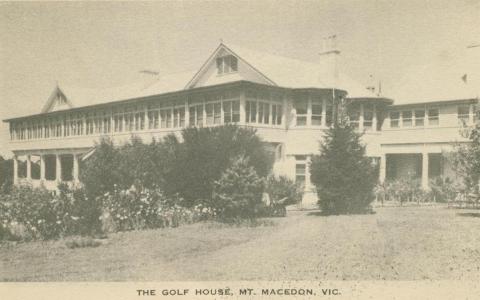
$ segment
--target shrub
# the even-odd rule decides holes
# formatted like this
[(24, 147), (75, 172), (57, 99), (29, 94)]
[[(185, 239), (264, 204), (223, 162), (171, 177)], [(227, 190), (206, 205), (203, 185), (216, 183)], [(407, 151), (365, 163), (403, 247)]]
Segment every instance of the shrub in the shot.
[(5, 194), (10, 192), (13, 185), (13, 160), (11, 159), (5, 160), (1, 155), (0, 158), (0, 194)]
[(265, 192), (268, 193), (271, 203), (275, 205), (286, 206), (296, 204), (301, 201), (303, 194), (303, 187), (301, 184), (297, 183), (285, 176), (277, 176), (271, 175), (267, 177), (265, 188)]
[(7, 238), (27, 240), (32, 239), (49, 239), (56, 238), (73, 234), (91, 234), (99, 231), (100, 225), (98, 218), (100, 209), (84, 197), (83, 191), (79, 190), (75, 191), (71, 191), (61, 184), (59, 196), (55, 196), (50, 192), (42, 188), (32, 188), (29, 186), (23, 186), (15, 187), (10, 194), (3, 197), (1, 201), (2, 204), (0, 217), (3, 230), (8, 232), (3, 234)]
[(362, 213), (369, 211), (369, 204), (373, 201), (374, 197), (373, 191), (376, 183), (376, 171), (371, 161), (365, 154), (365, 146), (361, 144), (360, 140), (361, 134), (356, 133), (354, 128), (349, 125), (348, 121), (344, 116), (344, 110), (339, 109), (340, 118), (336, 121), (334, 126), (327, 131), (320, 148), (320, 155), (313, 156), (310, 169), (312, 182), (316, 187), (319, 200), (319, 205), (323, 213), (328, 214)]
[(115, 184), (122, 182), (119, 166), (122, 161), (118, 150), (114, 146), (112, 140), (106, 138), (102, 138), (99, 144), (95, 144), (95, 151), (89, 158), (82, 162), (80, 169), (80, 179), (84, 186), (87, 198), (92, 199), (108, 192), (112, 192), (114, 188)]
[(103, 223), (103, 227), (105, 231), (120, 231), (137, 230), (149, 228), (177, 227), (182, 224), (187, 224), (208, 218), (212, 211), (200, 207), (190, 208), (185, 208), (174, 204), (182, 200), (167, 198), (161, 190), (158, 189), (152, 190), (136, 188), (128, 190), (115, 190), (112, 194), (108, 193), (100, 198), (103, 204), (104, 212), (101, 218)]
[(430, 192), (431, 200), (438, 202), (446, 202), (454, 199), (458, 188), (450, 178), (436, 177), (430, 181), (430, 186), (431, 190)]
[(254, 168), (249, 165), (247, 158), (241, 156), (234, 160), (232, 166), (225, 171), (219, 180), (215, 182), (215, 189), (212, 206), (215, 210), (219, 218), (224, 221), (230, 221), (236, 218), (246, 219), (247, 218), (255, 218), (257, 209), (261, 204), (263, 185), (263, 180), (257, 174)]
[(243, 156), (248, 159), (247, 164), (252, 167), (259, 176), (266, 176), (270, 170), (272, 162), (264, 148), (262, 142), (254, 130), (231, 125), (208, 128), (188, 128), (182, 131), (183, 142), (179, 143), (173, 135), (167, 143), (171, 148), (168, 153), (175, 153), (168, 155), (170, 159), (165, 176), (165, 190), (168, 195), (173, 195), (178, 193), (185, 202), (183, 205), (190, 207), (211, 199), (215, 183), (230, 166), (232, 157)]

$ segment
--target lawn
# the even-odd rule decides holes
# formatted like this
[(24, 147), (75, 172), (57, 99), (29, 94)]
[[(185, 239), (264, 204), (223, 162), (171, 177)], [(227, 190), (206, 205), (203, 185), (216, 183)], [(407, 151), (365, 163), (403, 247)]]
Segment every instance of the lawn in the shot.
[(9, 243), (0, 244), (0, 281), (111, 281), (138, 280), (142, 281), (171, 280), (399, 280), (436, 279), (480, 280), (480, 212), (432, 207), (376, 208), (376, 214), (368, 215), (338, 216), (323, 217), (311, 212), (290, 212), (287, 218), (273, 219), (273, 225), (249, 228), (229, 226), (212, 223), (201, 223), (177, 228), (112, 234), (99, 247), (70, 249), (65, 246), (65, 241), (34, 242), (13, 244)]

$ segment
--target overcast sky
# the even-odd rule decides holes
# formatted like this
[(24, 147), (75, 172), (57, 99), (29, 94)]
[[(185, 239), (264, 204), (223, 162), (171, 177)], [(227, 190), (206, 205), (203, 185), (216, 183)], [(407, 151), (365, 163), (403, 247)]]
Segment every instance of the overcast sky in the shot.
[[(250, 48), (314, 62), (318, 57), (323, 37), (337, 33), (345, 71), (359, 82), (367, 83), (370, 73), (382, 80), (383, 91), (388, 95), (388, 91), (412, 66), (444, 59), (456, 55), (469, 44), (480, 43), (480, 0), (434, 1), (336, 1), (300, 1), (171, 2), (140, 3), (134, 2), (118, 3), (0, 3), (0, 119), (29, 114), (38, 113), (52, 91), (57, 81), (66, 85), (91, 88), (114, 87), (139, 79), (139, 69), (153, 69), (165, 74), (187, 70), (198, 69), (219, 43), (220, 39)], [(0, 126), (0, 154), (6, 154), (7, 128), (3, 122)]]

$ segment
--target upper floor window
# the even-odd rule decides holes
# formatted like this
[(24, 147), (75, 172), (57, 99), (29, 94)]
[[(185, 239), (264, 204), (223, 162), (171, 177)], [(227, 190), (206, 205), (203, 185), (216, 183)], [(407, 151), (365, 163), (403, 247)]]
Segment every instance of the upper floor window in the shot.
[(232, 55), (226, 55), (228, 56), (224, 56), (216, 58), (217, 71), (219, 75), (238, 71), (238, 61), (236, 57)]
[(364, 104), (364, 115), (363, 126), (365, 130), (371, 130), (373, 127), (373, 122), (374, 112), (373, 105), (371, 104)]
[(419, 127), (424, 126), (425, 122), (425, 111), (423, 110), (415, 110), (415, 126)]
[(312, 115), (311, 119), (312, 125), (321, 125), (322, 121), (323, 103), (322, 99), (318, 98), (314, 98), (313, 100), (312, 98)]
[(360, 112), (358, 109), (350, 109), (348, 113), (349, 122), (352, 127), (357, 129), (359, 128)]
[(295, 103), (296, 115), (296, 125), (299, 126), (305, 126), (307, 123), (307, 119), (308, 103), (307, 99), (303, 98), (301, 98)]
[(390, 127), (393, 128), (398, 128), (400, 123), (399, 124), (400, 118), (400, 113), (398, 112), (390, 112)]
[(428, 112), (428, 124), (431, 126), (435, 126), (439, 124), (439, 110), (437, 109), (429, 109)]
[(412, 125), (412, 111), (403, 111), (402, 114), (402, 123), (404, 127), (411, 127)]
[(461, 105), (457, 107), (458, 120), (463, 124), (465, 124), (469, 123), (470, 108), (469, 105)]

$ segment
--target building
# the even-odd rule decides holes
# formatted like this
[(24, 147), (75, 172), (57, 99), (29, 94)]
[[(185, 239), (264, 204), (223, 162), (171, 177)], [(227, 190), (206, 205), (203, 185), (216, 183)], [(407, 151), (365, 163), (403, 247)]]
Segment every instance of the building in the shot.
[[(392, 99), (384, 97), (372, 87), (368, 88), (346, 76), (338, 67), (339, 51), (330, 43), (320, 55), (316, 64), (260, 52), (221, 43), (198, 70), (166, 76), (151, 76), (153, 81), (109, 90), (96, 90), (76, 89), (57, 85), (39, 114), (5, 120), (10, 126), (10, 148), (14, 155), (14, 183), (29, 182), (36, 186), (42, 184), (51, 189), (55, 189), (59, 181), (77, 182), (79, 172), (79, 160), (88, 158), (96, 141), (102, 136), (109, 136), (117, 143), (126, 142), (133, 133), (146, 141), (172, 133), (179, 134), (182, 128), (190, 126), (214, 126), (231, 123), (255, 128), (275, 158), (273, 173), (286, 175), (305, 184), (305, 203), (315, 201), (316, 197), (309, 179), (309, 161), (312, 154), (318, 153), (323, 133), (331, 125), (335, 106), (342, 97), (348, 100), (350, 121), (361, 131), (365, 132), (363, 139), (367, 146), (367, 154), (379, 164), (381, 179), (414, 176), (421, 178), (422, 186), (428, 189), (429, 177), (450, 176), (451, 172), (441, 153), (451, 150), (453, 143), (467, 141), (458, 133), (463, 124), (472, 124), (476, 121), (479, 85), (474, 90), (461, 73), (456, 80), (448, 79), (455, 87), (434, 83), (422, 84), (424, 78), (413, 82), (433, 89), (437, 95), (421, 95), (417, 86), (414, 100), (395, 104)], [(451, 93), (444, 97), (438, 97), (439, 88)]]

